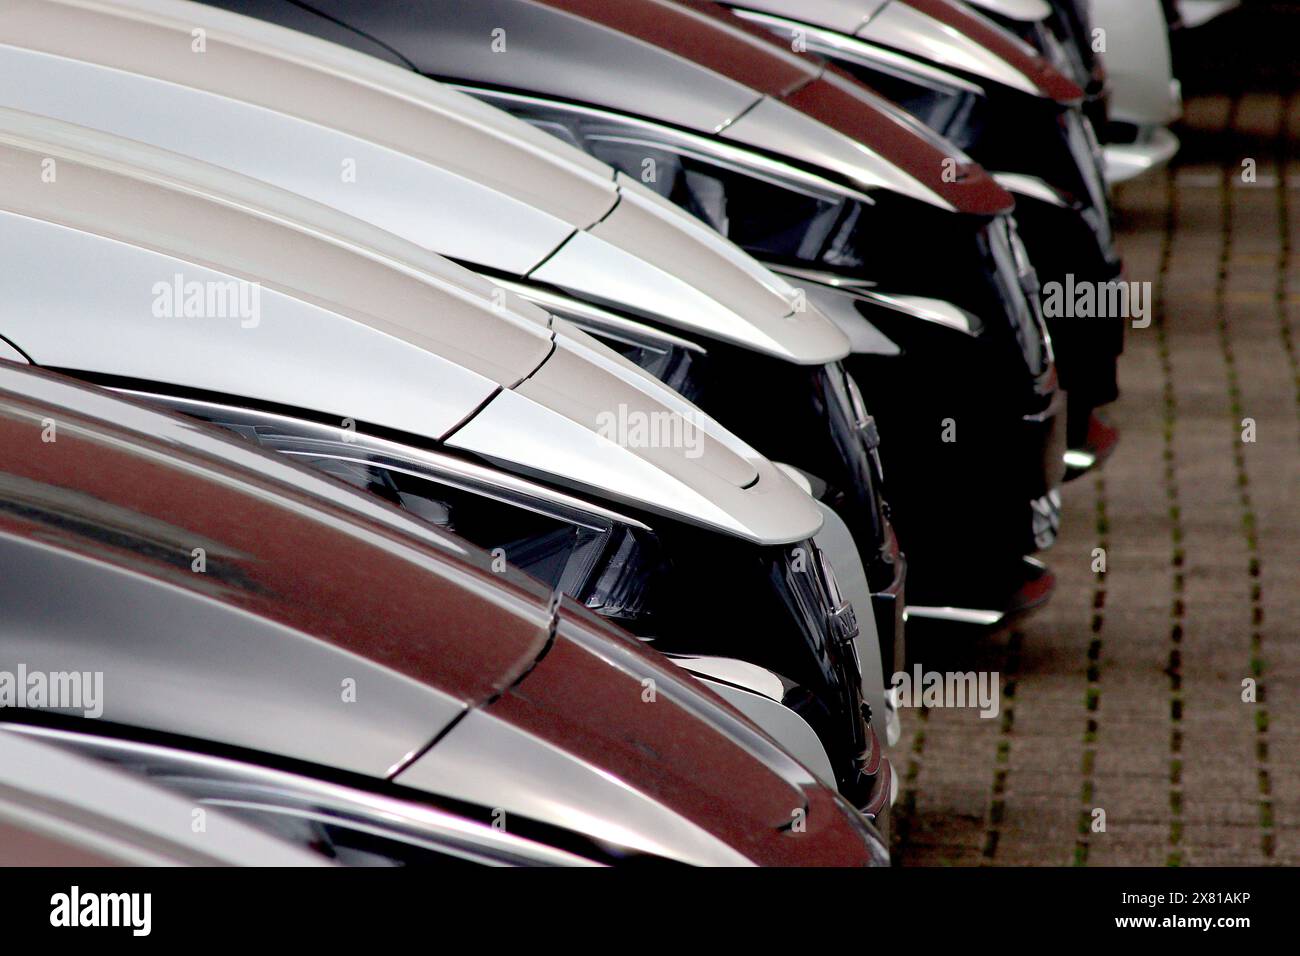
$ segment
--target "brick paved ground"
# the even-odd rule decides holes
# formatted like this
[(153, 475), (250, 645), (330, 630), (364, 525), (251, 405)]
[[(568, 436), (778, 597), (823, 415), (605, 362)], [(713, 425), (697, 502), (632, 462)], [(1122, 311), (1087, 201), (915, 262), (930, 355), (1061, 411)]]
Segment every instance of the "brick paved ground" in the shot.
[[(1300, 35), (1300, 10), (1264, 3), (1246, 9), (1216, 37), (1198, 38), (1181, 71), (1189, 91), (1181, 154), (1171, 171), (1122, 188), (1116, 198), (1129, 279), (1152, 281), (1158, 308), (1152, 328), (1130, 332), (1121, 372), (1123, 396), (1109, 415), (1123, 430), (1122, 445), (1103, 472), (1067, 486), (1062, 539), (1047, 556), (1060, 581), (1052, 604), (1012, 633), (921, 649), (921, 663), (936, 670), (993, 669), (1003, 674), (1003, 712), (999, 720), (981, 720), (973, 711), (905, 711), (905, 738), (892, 754), (903, 781), (896, 823), (896, 859), (905, 864), (1190, 865), (1300, 863), (1300, 415), (1295, 335), (1300, 307), (1300, 56), (1282, 47)], [(1242, 703), (1242, 680), (1256, 679), (1258, 703)], [(1092, 550), (1106, 548), (1108, 571), (1092, 573)], [(1242, 419), (1255, 419), (1257, 442), (1242, 442)], [(1107, 814), (1104, 834), (1088, 828), (1096, 807)], [(1256, 160), (1256, 182), (1242, 182), (1243, 158)], [(1246, 43), (1261, 37), (1278, 37), (1276, 50)]]

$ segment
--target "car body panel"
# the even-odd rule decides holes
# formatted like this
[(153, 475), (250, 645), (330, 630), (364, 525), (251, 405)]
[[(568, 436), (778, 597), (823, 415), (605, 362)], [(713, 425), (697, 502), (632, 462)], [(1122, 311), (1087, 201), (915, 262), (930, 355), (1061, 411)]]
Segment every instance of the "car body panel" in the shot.
[(1147, 129), (1135, 143), (1110, 143), (1103, 147), (1106, 181), (1113, 185), (1134, 179), (1168, 164), (1182, 147), (1178, 136), (1163, 126)]
[[(609, 481), (602, 493), (645, 496), (640, 505), (765, 544), (802, 540), (820, 527), (820, 517), (798, 488), (739, 440), (712, 441), (688, 457), (684, 448), (630, 446), (601, 438), (593, 428), (596, 409), (683, 423), (681, 397), (644, 375), (630, 388), (620, 365), (588, 369), (580, 387), (554, 370), (532, 384), (532, 392), (519, 392), (557, 352), (547, 313), (433, 254), (327, 208), (214, 167), (50, 120), (0, 110), (0, 153), (39, 182), (42, 159), (57, 158), (61, 176), (46, 188), (30, 189), (19, 175), (0, 185), (0, 209), (11, 223), (0, 235), (6, 252), (2, 266), (25, 306), (5, 319), (0, 332), (39, 365), (201, 389), (391, 428), (436, 441), (455, 433), (459, 446), (526, 470), (532, 466), (509, 411), (527, 415), (535, 436), (564, 434), (574, 444), (544, 449), (561, 468), (555, 479), (590, 484), (596, 474)], [(156, 315), (146, 295), (184, 272), (188, 281), (237, 279), (259, 283), (261, 315), (253, 328), (233, 319)], [(639, 476), (634, 491), (622, 480), (622, 468)], [(70, 283), (63, 262), (84, 263)], [(582, 352), (609, 357), (602, 346), (587, 342)], [(587, 408), (582, 423), (572, 416), (577, 407)]]
[(779, 17), (837, 33), (841, 36), (885, 50), (892, 50), (945, 69), (958, 71), (981, 82), (998, 83), (1032, 96), (1062, 97), (1071, 102), (1083, 94), (1051, 68), (1031, 47), (971, 10), (949, 0), (855, 0), (847, 0), (839, 10), (787, 0), (725, 0), (736, 12)]
[[(524, 275), (574, 232), (569, 220), (523, 202), (469, 176), (365, 138), (254, 105), (132, 73), (0, 44), (0, 71), (4, 80), (0, 104), (98, 129), (208, 161), (322, 201), (429, 248), (445, 251), (464, 261), (490, 264)], [(475, 214), (509, 217), (515, 228), (509, 235), (458, 227)], [(618, 200), (612, 182), (582, 214), (596, 221)], [(414, 132), (449, 125), (417, 122), (403, 125)], [(562, 183), (569, 177), (556, 175), (545, 177)], [(163, 113), (177, 119), (161, 123)], [(348, 109), (350, 116), (366, 110)]]
[[(760, 453), (676, 392), (665, 390), (659, 380), (639, 366), (606, 347), (596, 338), (571, 321), (557, 316), (552, 325), (561, 334), (555, 358), (567, 363), (575, 375), (588, 377), (592, 393), (598, 392), (597, 381), (592, 375), (593, 368), (619, 381), (622, 387), (631, 389), (627, 397), (634, 397), (634, 392), (651, 393), (668, 408), (686, 417), (701, 434), (701, 439), (720, 452), (715, 460), (702, 462), (703, 466), (734, 484), (749, 485), (757, 479), (764, 463)], [(580, 392), (576, 395), (556, 393), (556, 402), (563, 402), (579, 417), (590, 417), (608, 409), (590, 402), (591, 395)], [(550, 376), (542, 376), (543, 381), (550, 381)], [(520, 295), (528, 295), (526, 288)]]
[[(432, 76), (470, 78), (503, 89), (531, 89), (539, 77), (546, 77), (548, 89), (559, 97), (639, 113), (649, 104), (692, 129), (716, 132), (752, 106), (762, 93), (705, 65), (691, 63), (688, 51), (671, 52), (655, 44), (655, 37), (663, 36), (665, 24), (637, 16), (633, 21), (644, 33), (634, 38), (621, 30), (624, 4), (603, 4), (614, 23), (600, 18), (602, 4), (567, 7), (512, 0), (466, 4), (448, 0), (414, 0), (399, 11), (328, 0), (311, 4), (314, 9), (384, 42), (423, 72)], [(497, 31), (503, 31), (504, 49), (494, 54), (492, 43)], [(659, 11), (663, 18), (679, 18), (684, 15), (666, 7)], [(702, 45), (710, 31), (706, 28), (695, 31)], [(619, 83), (609, 83), (610, 70), (617, 70)], [(557, 54), (564, 52), (563, 68), (558, 68)], [(649, 90), (658, 102), (646, 103)], [(790, 68), (783, 64), (782, 77)]]
[(1181, 116), (1181, 96), (1173, 72), (1168, 25), (1159, 0), (1092, 0), (1091, 17), (1094, 28), (1105, 30), (1107, 41), (1105, 52), (1101, 54), (1105, 67), (1109, 90), (1108, 113), (1111, 120), (1146, 127), (1161, 127), (1173, 122)]
[(762, 27), (790, 43), (800, 40), (810, 49), (831, 59), (844, 59), (881, 69), (901, 69), (905, 75), (937, 87), (984, 95), (984, 86), (928, 62), (875, 43), (870, 43), (850, 32), (826, 25), (835, 21), (833, 17), (816, 20), (807, 19), (803, 10), (795, 10), (783, 0), (746, 0), (745, 5), (732, 7), (732, 12), (746, 21)]
[[(654, 496), (665, 509), (744, 535), (744, 528), (761, 528), (766, 541), (785, 543), (800, 540), (799, 534), (822, 523), (813, 500), (790, 492), (798, 490), (780, 470), (760, 457), (745, 458), (716, 440), (706, 415), (678, 416), (683, 430), (655, 432), (654, 409), (646, 405), (642, 389), (650, 384), (609, 368), (602, 368), (584, 354), (585, 346), (575, 341), (559, 341), (554, 357), (517, 389), (504, 391), (447, 441), (447, 445), (496, 459), (508, 449), (509, 461), (531, 475), (558, 476), (579, 489), (599, 488), (619, 502), (634, 503)], [(641, 443), (631, 429), (640, 424), (649, 431)], [(617, 433), (624, 422), (630, 426), (625, 437)], [(587, 397), (593, 393), (602, 396), (598, 402)]]
[[(170, 729), (191, 736), (215, 736), (221, 743), (260, 749), (379, 777), (461, 717), (466, 706), (458, 699), (393, 675), (355, 655), (324, 647), (292, 628), (272, 624), (211, 603), (205, 595), (176, 589), (175, 578), (184, 575), (203, 580), (186, 566), (169, 578), (104, 567), (98, 555), (40, 546), (36, 537), (54, 522), (48, 518), (30, 531), (0, 521), (0, 560), (8, 570), (0, 589), (7, 608), (5, 649), (7, 670), (105, 674), (109, 720), (153, 730)], [(194, 536), (191, 540), (225, 570), (236, 556), (225, 540)], [(72, 520), (86, 520), (91, 507), (66, 493), (59, 500), (28, 507), (66, 508)], [(364, 690), (351, 707), (345, 697), (350, 680)], [(89, 650), (79, 636), (93, 632), (106, 640)], [(179, 533), (172, 549), (181, 556), (192, 553)], [(150, 689), (149, 693), (113, 693), (113, 687)], [(74, 581), (78, 601), (60, 600)], [(296, 578), (279, 585), (287, 592), (299, 584)], [(540, 650), (545, 633), (538, 630), (536, 646)], [(323, 714), (319, 703), (334, 698)]]
[[(934, 62), (940, 66), (1006, 85), (1033, 96), (1048, 98), (1063, 104), (1076, 104), (1082, 100), (1085, 91), (1054, 67), (1031, 47), (987, 19), (951, 0), (894, 0), (857, 33), (857, 36)], [(792, 5), (782, 3), (788, 14)]]
[[(6, 5), (4, 42), (61, 56), (83, 59), (130, 72), (146, 57), (156, 78), (281, 110), (322, 125), (336, 126), (339, 104), (349, 106), (350, 122), (343, 129), (382, 145), (393, 130), (412, 123), (412, 104), (426, 113), (427, 128), (408, 131), (438, 163), (463, 176), (492, 184), (495, 188), (567, 221), (595, 221), (613, 202), (606, 168), (594, 160), (560, 151), (542, 134), (528, 134), (498, 112), (464, 103), (464, 98), (424, 83), (408, 73), (298, 32), (275, 27), (200, 5), (160, 0), (113, 0), (82, 2), (63, 0), (16, 0)], [(193, 52), (191, 30), (205, 30), (205, 52)], [(368, 96), (365, 87), (371, 84), (400, 96)], [(537, 164), (523, 182), (517, 174), (524, 161)]]
[[(212, 456), (230, 443), (208, 438), (199, 446), (188, 435), (199, 430), (118, 400), (100, 400), (89, 408), (120, 416), (110, 424), (83, 411), (87, 388), (12, 367), (0, 369), (5, 402), (0, 437), (8, 448), (0, 528), (6, 625), (3, 646), (6, 669), (103, 673), (102, 717), (118, 723), (182, 733), (381, 776), (466, 711), (501, 692), (531, 665), (546, 644), (549, 612), (544, 597), (517, 582), (499, 584), (487, 567), (473, 568), (447, 551), (440, 560), (395, 531), (372, 526), (303, 490), (254, 476)], [(440, 608), (440, 626), (432, 632), (421, 619), (430, 607)], [(41, 430), (54, 421), (55, 441), (41, 442)], [(313, 476), (301, 482), (303, 488), (329, 483)], [(346, 703), (348, 680), (356, 689), (356, 702)]]
[[(413, 6), (358, 8), (333, 0), (313, 7), (383, 41), (428, 75), (505, 90), (524, 90), (657, 120), (780, 153), (839, 172), (852, 183), (868, 189), (886, 185), (941, 208), (981, 213), (994, 195), (1002, 208), (1009, 208), (1012, 200), (979, 171), (958, 182), (943, 182), (927, 145), (905, 138), (908, 149), (884, 151), (878, 143), (865, 144), (855, 137), (868, 122), (894, 126), (896, 120), (865, 105), (846, 130), (838, 128), (844, 115), (828, 108), (816, 117), (826, 128), (810, 143), (809, 117), (799, 118), (780, 104), (822, 82), (816, 78), (789, 90), (792, 52), (761, 32), (706, 5), (647, 0), (643, 3), (599, 4), (570, 0), (482, 0), (469, 11), (450, 0), (425, 0)], [(647, 65), (622, 83), (574, 83), (572, 78), (587, 71), (623, 70), (623, 58)], [(507, 48), (497, 56), (484, 51), (483, 28), (506, 30)], [(840, 100), (841, 93), (804, 92), (803, 104)], [(714, 89), (749, 90), (749, 96), (712, 97)], [(462, 34), (458, 25), (466, 13), (475, 25), (469, 36)], [(775, 77), (761, 89), (743, 85), (762, 76)], [(681, 86), (689, 82), (693, 103), (680, 103)], [(715, 44), (730, 52), (725, 62), (708, 48)], [(707, 68), (710, 81), (705, 83), (695, 72)], [(896, 143), (893, 130), (885, 133), (885, 143)], [(784, 91), (779, 99), (763, 90)]]
[[(198, 167), (152, 151), (136, 151), (98, 136), (6, 111), (13, 124), (4, 124), (3, 161), (16, 172), (0, 183), (6, 284), (24, 304), (7, 315), (4, 334), (36, 363), (144, 378), (149, 367), (166, 367), (162, 381), (219, 391), (238, 391), (266, 401), (305, 406), (440, 439), (501, 387), (515, 384), (542, 363), (551, 346), (546, 314), (517, 299), (497, 310), (483, 305), (491, 284), (413, 247), (395, 248), (378, 229), (365, 234), (378, 251), (403, 256), (408, 262), (372, 260), (328, 236), (354, 226), (346, 217), (217, 169)], [(208, 317), (183, 314), (188, 283), (203, 283), (203, 312), (209, 295), (230, 280), (239, 283), (242, 313), (227, 300)], [(414, 319), (392, 321), (373, 314), (376, 298), (401, 303)], [(40, 248), (44, 246), (85, 265), (75, 284)], [(390, 372), (384, 380), (366, 382), (358, 375), (366, 362), (382, 362)], [(72, 337), (52, 324), (53, 311), (79, 325)], [(47, 160), (57, 163), (57, 181), (40, 184)], [(133, 173), (125, 163), (153, 163), (149, 173)], [(242, 196), (243, 207), (221, 201), (220, 195)], [(253, 203), (273, 212), (250, 214)]]
[(854, 35), (868, 23), (891, 0), (806, 0), (795, 5), (782, 0), (737, 0), (726, 4), (794, 18), (848, 35)]
[(785, 748), (827, 786), (835, 787), (835, 773), (823, 744), (813, 728), (793, 709), (783, 703), (786, 689), (783, 680), (771, 671), (739, 659), (695, 656), (672, 656), (671, 660), (692, 675)]
[[(38, 372), (13, 381), (21, 384), (22, 393), (38, 402), (58, 407), (75, 404), (76, 408), (97, 419), (109, 420), (134, 432), (145, 432), (170, 446), (193, 450), (197, 454), (214, 455), (246, 470), (256, 471), (271, 480), (296, 486), (316, 498), (358, 514), (368, 520), (410, 537), (418, 537), (425, 545), (465, 560), (474, 552), (457, 538), (427, 524), (414, 524), (404, 515), (368, 496), (359, 496), (338, 482), (289, 465), (276, 456), (268, 456), (245, 442), (232, 443), (224, 431), (197, 425), (187, 413), (184, 417), (159, 416), (152, 398), (119, 390), (110, 391), (80, 387), (71, 378)], [(535, 603), (545, 603), (549, 594), (548, 588), (530, 578), (510, 572), (507, 576), (512, 584), (531, 594)], [(116, 398), (122, 393), (145, 402), (141, 405), (123, 403)], [(180, 401), (177, 406), (183, 409), (191, 403)]]
[[(256, 432), (258, 445), (301, 460), (311, 460), (317, 468), (324, 459), (339, 463), (376, 462), (405, 474), (426, 477), (434, 483), (478, 489), (482, 496), (544, 514), (563, 515), (563, 520), (599, 528), (605, 521), (646, 531), (652, 530), (629, 515), (604, 509), (517, 476), (473, 464), (445, 454), (411, 448), (360, 432), (344, 443), (333, 429), (315, 423), (188, 399), (128, 393), (210, 422), (217, 422), (241, 435)], [(782, 680), (767, 670), (742, 660), (730, 660), (723, 678), (730, 684), (720, 684), (713, 671), (701, 671), (694, 656), (688, 661), (679, 655), (672, 658), (757, 724), (831, 787), (837, 781), (824, 745), (806, 721), (787, 703)], [(863, 576), (861, 557), (856, 550), (829, 555), (837, 580), (842, 573), (846, 579)], [(861, 627), (858, 637), (859, 656), (879, 655), (879, 647), (864, 648), (864, 642), (875, 640), (874, 622)], [(738, 635), (741, 642), (735, 652), (744, 656), (749, 635), (747, 628)], [(628, 362), (627, 373), (634, 378), (646, 374)], [(494, 547), (493, 540), (475, 539), (482, 548)], [(879, 686), (867, 698), (878, 696)], [(736, 671), (748, 676), (737, 679)]]
[(795, 289), (733, 246), (703, 241), (690, 243), (691, 234), (713, 232), (697, 220), (681, 223), (681, 210), (656, 195), (638, 187), (620, 173), (619, 184), (624, 187), (619, 204), (595, 227), (575, 234), (528, 278), (558, 287), (611, 306), (631, 305), (633, 311), (683, 327), (674, 317), (688, 311), (697, 319), (684, 331), (694, 329), (803, 364), (817, 364), (847, 355), (846, 342), (833, 325), (814, 308), (795, 312)]
[(174, 866), (327, 866), (327, 860), (269, 836), (215, 809), (204, 812), (203, 829), (195, 832), (193, 803), (184, 797), (44, 742), (40, 736), (0, 727), (0, 866)]
[(142, 739), (117, 733), (96, 733), (97, 727), (83, 723), (10, 723), (5, 729), (148, 779), (187, 799), (189, 809), (183, 819), (192, 819), (195, 810), (233, 813), (248, 824), (339, 864), (370, 867), (440, 865), (463, 863), (496, 866), (601, 866), (604, 862), (525, 836), (501, 830), (462, 807), (447, 806), (440, 801), (395, 794), (367, 781), (327, 779), (307, 767), (282, 767), (257, 755), (209, 749), (204, 743), (163, 737)]
[[(879, 99), (850, 77), (813, 59), (800, 60), (787, 47), (715, 5), (683, 0), (642, 0), (636, 3), (613, 5), (586, 0), (540, 0), (549, 6), (581, 11), (583, 15), (613, 26), (632, 38), (646, 40), (754, 87), (765, 98), (718, 132), (722, 137), (789, 155), (809, 163), (833, 168), (859, 185), (885, 187), (940, 207), (985, 216), (1010, 208), (1009, 197), (976, 166), (961, 170), (954, 182), (943, 176), (946, 152), (918, 139), (916, 129), (906, 127)], [(795, 84), (790, 61), (805, 63), (804, 81)], [(680, 123), (681, 119), (662, 112), (658, 118)]]
[(544, 6), (580, 17), (584, 22), (602, 24), (661, 50), (681, 56), (691, 64), (727, 78), (763, 96), (782, 99), (818, 77), (821, 72), (821, 63), (802, 57), (789, 50), (773, 46), (769, 56), (757, 58), (751, 54), (755, 40), (766, 40), (709, 0), (652, 0), (646, 3), (610, 4), (601, 0), (545, 0)]
[(965, 0), (970, 6), (982, 9), (1008, 18), (1025, 22), (1038, 22), (1051, 16), (1052, 10), (1047, 0)]
[(1177, 0), (1176, 5), (1179, 21), (1185, 29), (1193, 29), (1203, 26), (1216, 18), (1241, 6), (1240, 0)]
[[(558, 253), (576, 290), (619, 296), (630, 305), (650, 300), (665, 321), (802, 364), (819, 364), (844, 356), (846, 343), (811, 311), (796, 324), (779, 321), (789, 314), (790, 290), (732, 245), (674, 206), (664, 209), (659, 230), (663, 243), (635, 236), (606, 249), (602, 269), (580, 268), (576, 250), (594, 226), (609, 232), (631, 207), (655, 201), (650, 191), (628, 179), (615, 183), (613, 169), (519, 120), (408, 71), (275, 26), (202, 6), (161, 5), (155, 0), (119, 0), (88, 5), (22, 0), (0, 26), (0, 104), (121, 136), (215, 164), (315, 200), (453, 259), (522, 277)], [(189, 51), (191, 23), (210, 31), (202, 59)], [(682, 274), (682, 262), (696, 263), (689, 282), (657, 283), (664, 274)]]
[[(955, 147), (839, 69), (829, 66), (820, 80), (801, 89), (785, 101), (792, 107), (830, 127), (862, 149), (868, 143), (895, 168), (901, 169), (924, 189), (942, 202), (936, 204), (966, 215), (993, 216), (1011, 211), (1015, 201), (981, 166), (971, 161)], [(740, 122), (751, 120), (755, 110)]]
[[(659, 854), (665, 848), (639, 841), (640, 832), (671, 834), (676, 853), (694, 863), (737, 866), (752, 862), (813, 862), (789, 825), (802, 813), (826, 854), (814, 862), (842, 866), (853, 858), (839, 855), (828, 828), (841, 826), (842, 818), (819, 800), (808, 802), (808, 794), (820, 795), (808, 770), (786, 759), (787, 790), (764, 787), (751, 756), (716, 739), (701, 739), (690, 732), (699, 713), (692, 695), (681, 694), (683, 676), (645, 660), (646, 651), (626, 637), (602, 640), (611, 626), (566, 600), (561, 609), (554, 644), (540, 663), (520, 683), (486, 708), (461, 721), (445, 738), (398, 776), (396, 782), (430, 789), (451, 788), (460, 798), (481, 802), (486, 794), (508, 794), (503, 811), (543, 819), (582, 815), (585, 830), (612, 842)], [(725, 840), (688, 822), (706, 817), (736, 789), (760, 793), (743, 807), (717, 815), (730, 829)], [(537, 787), (520, 786), (520, 782), (550, 780), (558, 774), (566, 785), (549, 789), (545, 807), (532, 804)], [(491, 766), (476, 755), (501, 746), (511, 758)], [(597, 698), (581, 693), (582, 684), (600, 688)], [(762, 739), (747, 738), (746, 747), (762, 748)], [(655, 821), (629, 831), (629, 824), (643, 819)], [(677, 822), (662, 815), (666, 807), (678, 813)], [(625, 783), (639, 777), (638, 787)]]

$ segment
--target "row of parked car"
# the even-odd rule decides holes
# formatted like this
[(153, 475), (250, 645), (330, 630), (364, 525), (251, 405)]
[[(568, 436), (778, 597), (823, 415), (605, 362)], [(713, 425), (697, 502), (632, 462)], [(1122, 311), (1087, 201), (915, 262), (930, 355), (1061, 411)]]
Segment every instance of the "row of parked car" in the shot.
[(887, 688), (905, 656), (904, 620), (993, 627), (1048, 600), (1053, 575), (1036, 557), (1058, 533), (1061, 482), (1101, 465), (1118, 438), (1096, 411), (1113, 400), (1126, 316), (1074, 319), (1043, 313), (1045, 283), (1106, 284), (1122, 276), (1106, 187), (1169, 159), (1179, 98), (1167, 56), (1172, 5), (1134, 0), (417, 0), (359, 3), (336, 0), (7, 0), (0, 14), (0, 557), (0, 820), (26, 828), (0, 860), (403, 864), (444, 861), (551, 865), (624, 863), (885, 865), (899, 716)]

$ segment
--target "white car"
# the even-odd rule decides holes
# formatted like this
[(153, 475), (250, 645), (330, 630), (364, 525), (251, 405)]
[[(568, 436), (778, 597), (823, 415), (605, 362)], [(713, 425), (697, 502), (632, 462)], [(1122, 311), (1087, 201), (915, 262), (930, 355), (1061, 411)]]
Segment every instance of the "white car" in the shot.
[[(1168, 126), (1181, 116), (1181, 88), (1173, 73), (1168, 21), (1161, 0), (1088, 0), (1084, 7), (1076, 0), (1059, 0), (1063, 10), (1072, 8), (1086, 33), (1070, 37), (1069, 42), (1086, 44), (1104, 67), (1108, 118), (1103, 151), (1107, 181), (1114, 183), (1124, 182), (1167, 164), (1178, 151), (1179, 141)], [(1061, 31), (1052, 19), (1059, 15), (1049, 0), (965, 0), (969, 4), (1014, 29), (1031, 30), (1040, 25), (1039, 36), (1055, 36)]]

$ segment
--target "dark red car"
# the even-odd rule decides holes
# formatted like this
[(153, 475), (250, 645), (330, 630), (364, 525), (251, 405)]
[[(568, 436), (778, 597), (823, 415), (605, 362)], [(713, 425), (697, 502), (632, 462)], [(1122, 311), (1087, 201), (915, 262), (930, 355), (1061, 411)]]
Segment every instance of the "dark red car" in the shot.
[(345, 862), (613, 863), (637, 859), (704, 864), (863, 865), (887, 863), (887, 854), (865, 819), (726, 705), (620, 632), (523, 575), (493, 572), (489, 556), (368, 496), (190, 420), (176, 418), (54, 375), (0, 362), (0, 664), (23, 694), (0, 717), (52, 742), (137, 770), (203, 801), (235, 806), (239, 816)]

